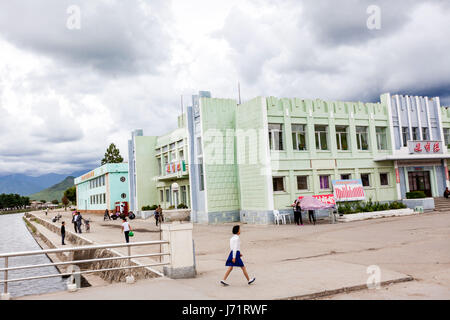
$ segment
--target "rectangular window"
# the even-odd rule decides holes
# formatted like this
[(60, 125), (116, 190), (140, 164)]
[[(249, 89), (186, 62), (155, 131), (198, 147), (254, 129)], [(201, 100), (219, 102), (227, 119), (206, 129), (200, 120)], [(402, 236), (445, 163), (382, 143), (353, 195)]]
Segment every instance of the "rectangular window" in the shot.
[(297, 189), (300, 190), (308, 190), (308, 176), (297, 176)]
[(387, 144), (386, 127), (376, 127), (377, 148), (379, 150), (387, 150)]
[(402, 132), (403, 142), (403, 146), (405, 147), (407, 146), (407, 142), (409, 139), (409, 128), (407, 127), (402, 127)]
[(348, 150), (348, 144), (347, 131), (347, 127), (345, 126), (336, 126), (336, 135), (337, 149), (340, 150)]
[(170, 150), (174, 150), (175, 148), (175, 143), (171, 143), (173, 144), (170, 144)]
[(202, 155), (202, 144), (201, 137), (197, 137), (197, 155)]
[(365, 187), (370, 187), (370, 174), (361, 174), (362, 185)]
[(429, 135), (428, 128), (426, 127), (422, 127), (422, 140), (429, 140)]
[(368, 127), (364, 126), (357, 126), (356, 128), (357, 148), (359, 150), (367, 150), (369, 149), (368, 140)]
[(380, 184), (381, 186), (385, 186), (389, 185), (388, 173), (380, 173)]
[(341, 174), (341, 180), (350, 180), (351, 179), (351, 175), (349, 174)]
[(414, 127), (412, 128), (413, 140), (415, 141), (420, 140), (419, 132), (419, 128), (418, 127)]
[(274, 192), (281, 191), (285, 191), (284, 188), (284, 177), (273, 177), (273, 190)]
[(170, 202), (170, 191), (171, 190), (167, 189), (165, 190), (166, 196), (165, 202)]
[(320, 189), (329, 189), (330, 187), (329, 180), (329, 176), (327, 175), (320, 175), (319, 177), (320, 185)]
[(184, 160), (184, 151), (181, 149), (179, 152), (179, 160)]
[(177, 152), (175, 151), (174, 150), (171, 154), (171, 162), (173, 162), (177, 160)]
[(306, 141), (306, 125), (294, 124), (292, 124), (292, 129), (293, 149), (295, 150), (302, 151), (307, 150)]
[(187, 197), (186, 186), (181, 186), (181, 202), (186, 205), (187, 205)]
[(159, 157), (157, 158), (158, 168), (158, 173), (160, 177), (162, 174), (162, 167), (161, 158)]
[(201, 156), (199, 159), (198, 157), (199, 179), (199, 190), (202, 191), (203, 191), (205, 187), (204, 186), (204, 172), (203, 159)]
[(319, 150), (328, 150), (327, 131), (327, 126), (321, 125), (315, 125), (315, 135), (316, 149)]
[(268, 126), (269, 134), (269, 138), (270, 150), (283, 150), (283, 139), (282, 124), (269, 124)]
[(164, 202), (164, 191), (162, 190), (160, 190), (160, 201), (161, 203)]
[(444, 142), (447, 146), (447, 148), (450, 148), (450, 128), (444, 128)]

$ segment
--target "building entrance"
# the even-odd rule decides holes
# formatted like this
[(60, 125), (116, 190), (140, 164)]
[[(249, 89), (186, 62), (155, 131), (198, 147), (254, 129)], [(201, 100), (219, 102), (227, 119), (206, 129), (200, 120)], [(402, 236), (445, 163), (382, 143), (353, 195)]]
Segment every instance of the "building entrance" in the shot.
[(409, 186), (410, 191), (423, 191), (426, 195), (426, 196), (430, 197), (432, 196), (430, 180), (430, 172), (428, 171), (417, 171), (413, 172), (408, 172)]

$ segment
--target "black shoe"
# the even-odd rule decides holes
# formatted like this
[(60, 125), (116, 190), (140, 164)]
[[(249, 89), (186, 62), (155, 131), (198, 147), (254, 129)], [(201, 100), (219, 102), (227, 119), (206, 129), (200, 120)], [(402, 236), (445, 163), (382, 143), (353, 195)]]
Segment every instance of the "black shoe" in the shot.
[(253, 283), (253, 282), (257, 279), (253, 278), (248, 282), (249, 285)]
[(221, 280), (220, 283), (224, 286), (228, 286), (230, 285), (223, 280)]

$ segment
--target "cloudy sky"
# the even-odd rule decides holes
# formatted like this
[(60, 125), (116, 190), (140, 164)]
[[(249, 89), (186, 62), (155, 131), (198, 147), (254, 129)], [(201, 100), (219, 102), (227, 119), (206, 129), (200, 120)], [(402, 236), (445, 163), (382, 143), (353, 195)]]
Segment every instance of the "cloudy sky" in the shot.
[[(107, 146), (113, 141), (127, 160), (127, 142), (133, 129), (142, 128), (146, 135), (160, 135), (176, 127), (176, 119), (180, 111), (180, 94), (186, 103), (190, 94), (209, 89), (214, 97), (237, 98), (237, 81), (241, 83), (243, 101), (259, 95), (285, 97), (316, 98), (335, 100), (377, 101), (383, 92), (440, 96), (442, 105), (450, 105), (450, 1), (328, 0), (238, 0), (217, 1), (211, 0), (13, 0), (0, 0), (0, 176), (11, 173), (42, 174), (51, 172), (66, 173), (98, 166)], [(374, 12), (366, 9), (375, 4), (380, 10), (380, 28), (368, 29), (367, 22)]]

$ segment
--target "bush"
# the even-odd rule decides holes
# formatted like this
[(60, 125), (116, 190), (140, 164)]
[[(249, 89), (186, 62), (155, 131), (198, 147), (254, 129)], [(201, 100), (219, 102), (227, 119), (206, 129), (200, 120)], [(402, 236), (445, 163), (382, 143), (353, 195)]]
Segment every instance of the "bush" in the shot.
[(338, 210), (338, 214), (350, 214), (364, 212), (371, 212), (388, 210), (393, 209), (402, 209), (407, 207), (403, 203), (395, 201), (389, 204), (388, 203), (382, 204), (378, 202), (373, 203), (370, 198), (369, 201), (364, 203), (362, 202), (348, 202), (339, 205)]
[(409, 199), (414, 199), (425, 198), (427, 197), (425, 193), (422, 191), (414, 191), (410, 192), (407, 192), (406, 194), (406, 198)]
[(172, 205), (168, 207), (168, 210), (172, 210), (176, 208), (174, 207), (176, 206)]
[(177, 209), (187, 209), (188, 207), (188, 206), (182, 203), (180, 203), (177, 207)]
[(148, 206), (143, 206), (142, 209), (144, 211), (150, 211), (157, 210), (155, 209), (159, 206), (156, 205), (151, 205), (153, 206), (146, 205)]
[(400, 202), (395, 201), (389, 204), (389, 209), (401, 209), (406, 208), (406, 205)]

